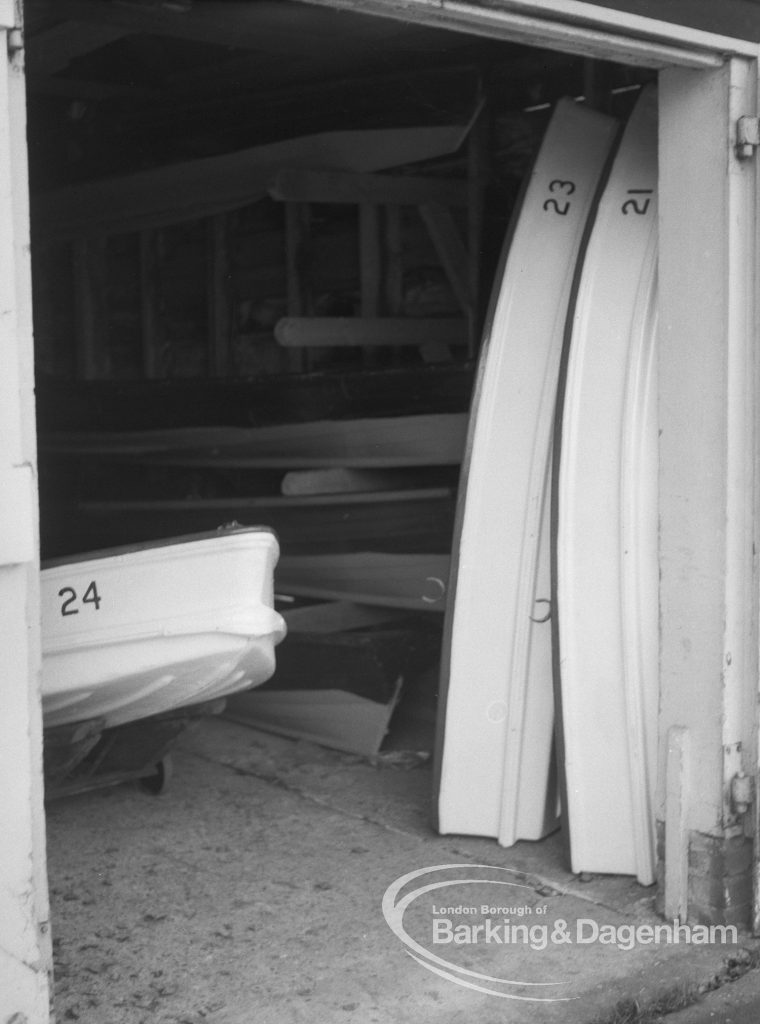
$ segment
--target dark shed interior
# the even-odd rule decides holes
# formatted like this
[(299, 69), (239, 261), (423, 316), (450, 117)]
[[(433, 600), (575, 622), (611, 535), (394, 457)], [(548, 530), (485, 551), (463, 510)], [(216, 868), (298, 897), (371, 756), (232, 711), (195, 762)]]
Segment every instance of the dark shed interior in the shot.
[[(283, 0), (134, 0), (27, 0), (28, 99), (34, 303), (43, 559), (216, 528), (231, 521), (270, 524), (279, 534), (282, 556), (277, 592), (292, 621), (273, 686), (293, 687), (323, 675), (366, 678), (367, 643), (381, 703), (401, 668), (430, 743), (444, 598), (423, 588), (445, 578), (476, 358), (508, 224), (554, 101), (565, 94), (623, 115), (650, 72), (403, 22)], [(354, 606), (344, 628), (313, 638), (326, 603)], [(375, 608), (375, 616), (356, 618), (356, 607)]]

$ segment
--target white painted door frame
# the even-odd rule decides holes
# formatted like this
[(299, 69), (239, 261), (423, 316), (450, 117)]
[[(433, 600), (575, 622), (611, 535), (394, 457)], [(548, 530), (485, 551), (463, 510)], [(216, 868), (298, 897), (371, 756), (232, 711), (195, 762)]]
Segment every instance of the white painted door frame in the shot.
[(481, 4), (473, 0), (299, 0), (305, 3), (454, 30), (530, 46), (634, 65), (658, 68), (677, 66), (697, 68), (718, 67), (727, 57), (740, 56), (752, 59), (758, 56), (758, 44), (607, 8), (577, 0), (504, 0), (500, 3)]
[[(660, 450), (661, 678), (659, 820), (680, 821), (665, 901), (667, 912), (686, 914), (688, 873), (675, 870), (692, 834), (729, 837), (747, 828), (730, 796), (733, 777), (757, 776), (758, 568), (754, 547), (760, 504), (754, 471), (758, 456), (758, 374), (755, 344), (759, 321), (756, 285), (758, 265), (757, 156), (739, 161), (734, 149), (737, 118), (757, 114), (758, 44), (574, 0), (503, 0), (484, 4), (471, 0), (301, 0), (308, 3), (433, 26), (660, 70), (660, 273), (661, 289)], [(669, 765), (681, 765), (678, 777), (666, 780), (669, 734), (680, 744)], [(756, 886), (755, 915), (760, 926), (760, 885)]]
[[(720, 680), (718, 700), (726, 754), (717, 792), (712, 778), (685, 815), (687, 828), (714, 830), (735, 827), (728, 786), (737, 764), (755, 775), (756, 749), (747, 739), (746, 708), (755, 706), (758, 644), (757, 569), (751, 550), (757, 516), (754, 476), (757, 452), (757, 376), (754, 345), (758, 317), (754, 284), (758, 250), (755, 211), (757, 189), (754, 162), (739, 169), (733, 162), (732, 135), (736, 115), (756, 113), (756, 45), (570, 0), (506, 0), (498, 6), (446, 0), (307, 0), (311, 3), (457, 29), (544, 48), (665, 69), (661, 115), (671, 134), (661, 158), (661, 244), (668, 284), (665, 386), (660, 390), (664, 500), (661, 671), (665, 693), (662, 728), (680, 724), (686, 687), (695, 681), (712, 704)], [(47, 972), (50, 958), (42, 803), (38, 546), (27, 190), (22, 54), (15, 47), (16, 3), (0, 0), (0, 219), (5, 228), (0, 246), (2, 424), (0, 466), (4, 542), (0, 547), (0, 608), (5, 662), (0, 774), (6, 796), (0, 815), (0, 1018), (23, 1014), (36, 1024), (48, 1020)], [(706, 159), (710, 172), (693, 202), (698, 157)], [(695, 262), (710, 288), (706, 299), (688, 273)], [(704, 405), (688, 414), (686, 405), (707, 395), (716, 425), (706, 418)], [(710, 456), (701, 467), (693, 437), (694, 425)], [(693, 727), (697, 743), (706, 736), (707, 715), (697, 715)], [(694, 505), (706, 486), (710, 495), (707, 512)], [(686, 358), (692, 368), (684, 389), (678, 379)], [(713, 531), (715, 544), (705, 552), (704, 537)], [(690, 776), (693, 787), (703, 781), (695, 767)], [(684, 537), (696, 545), (689, 554)]]
[(39, 563), (34, 384), (24, 69), (18, 6), (9, 0), (0, 0), (0, 257), (0, 523), (0, 633), (3, 665), (0, 728), (0, 783), (3, 795), (0, 805), (0, 1020), (22, 1020), (42, 1024), (49, 1019), (49, 976), (52, 963), (45, 852), (40, 685)]

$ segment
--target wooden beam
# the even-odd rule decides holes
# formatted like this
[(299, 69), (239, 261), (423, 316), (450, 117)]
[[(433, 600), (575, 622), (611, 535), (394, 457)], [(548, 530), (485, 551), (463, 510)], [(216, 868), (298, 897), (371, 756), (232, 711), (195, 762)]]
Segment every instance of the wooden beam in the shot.
[(463, 182), (427, 177), (372, 174), (355, 174), (344, 172), (288, 168), (280, 170), (269, 186), (269, 194), (273, 199), (325, 203), (365, 203), (405, 205), (414, 206), (431, 203), (447, 206), (465, 207), (468, 203), (467, 185)]
[(461, 461), (467, 428), (467, 414), (455, 413), (346, 420), (327, 420), (248, 428), (229, 427), (172, 429), (155, 431), (68, 434), (60, 432), (40, 437), (40, 450), (45, 453), (78, 458), (102, 458), (179, 465), (219, 466), (257, 468), (321, 468), (325, 467), (382, 468), (455, 465)]
[(157, 91), (131, 84), (122, 83), (118, 84), (41, 74), (29, 73), (26, 76), (27, 89), (31, 94), (43, 96), (56, 96), (84, 100), (101, 101), (113, 99), (124, 99), (149, 101), (154, 103), (161, 97)]
[(469, 262), (469, 257), (459, 231), (448, 209), (431, 202), (420, 207), (420, 213), (430, 235), (453, 290), (463, 310), (469, 317), (472, 307), (472, 299)]
[(129, 501), (84, 501), (67, 510), (60, 507), (42, 516), (43, 556), (47, 558), (100, 548), (214, 529), (227, 522), (266, 523), (276, 531), (284, 548), (295, 554), (342, 552), (361, 550), (432, 552), (447, 550), (451, 542), (455, 500), (450, 488), (431, 488), (426, 490), (301, 498), (265, 498)]
[(333, 633), (379, 625), (389, 622), (399, 622), (399, 610), (367, 606), (347, 601), (329, 601), (284, 610), (282, 613), (287, 625), (289, 635), (296, 633)]
[(56, 0), (56, 5), (66, 17), (113, 26), (135, 33), (145, 33), (273, 54), (313, 56), (315, 49), (329, 52), (342, 35), (367, 48), (385, 38), (403, 36), (393, 22), (386, 23), (384, 19), (363, 19), (358, 14), (323, 11), (305, 6), (297, 11), (297, 19), (289, 5), (271, 0), (258, 0), (254, 3), (241, 3), (228, 0), (199, 0), (185, 4), (148, 4), (126, 0), (107, 2), (103, 0)]
[(50, 435), (68, 431), (138, 431), (223, 426), (248, 428), (281, 424), (285, 419), (293, 424), (329, 420), (406, 416), (411, 407), (420, 415), (463, 413), (468, 409), (473, 383), (473, 368), (459, 364), (442, 367), (411, 366), (406, 368), (305, 375), (287, 374), (243, 380), (202, 380), (189, 378), (160, 381), (127, 380), (87, 382), (41, 377), (37, 383), (39, 434)]
[(358, 346), (394, 346), (423, 345), (430, 342), (446, 344), (466, 344), (468, 334), (467, 321), (453, 318), (371, 317), (318, 317), (308, 318), (288, 317), (280, 319), (275, 327), (275, 336), (279, 344), (285, 346), (333, 346), (337, 347)]
[(197, 219), (250, 203), (266, 195), (270, 181), (279, 166), (328, 166), (334, 169), (365, 173), (417, 161), (457, 150), (464, 132), (461, 126), (328, 132), (283, 141), (213, 157), (193, 160), (113, 178), (71, 185), (35, 195), (32, 210), (32, 226), (36, 241), (60, 240), (98, 233), (120, 233)]
[[(282, 495), (330, 494), (402, 489), (410, 484), (408, 469), (363, 469), (343, 467), (330, 467), (321, 469), (291, 470), (284, 474), (280, 488)], [(415, 468), (414, 473), (417, 478), (421, 472), (421, 468)], [(417, 486), (421, 485), (418, 479)]]
[(118, 26), (79, 20), (65, 20), (34, 34), (28, 41), (27, 54), (27, 65), (31, 74), (52, 75), (67, 68), (72, 60), (105, 46), (127, 34), (125, 29)]

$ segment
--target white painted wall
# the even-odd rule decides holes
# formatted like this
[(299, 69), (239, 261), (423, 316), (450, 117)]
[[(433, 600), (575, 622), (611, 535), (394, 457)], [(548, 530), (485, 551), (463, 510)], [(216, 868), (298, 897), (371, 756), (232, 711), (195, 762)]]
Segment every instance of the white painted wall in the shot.
[(0, 5), (0, 260), (0, 542), (0, 654), (3, 666), (0, 703), (0, 969), (0, 1020), (45, 1024), (49, 1019), (48, 977), (52, 964), (46, 877), (41, 750), (38, 524), (32, 333), (23, 62), (20, 51), (9, 56), (7, 30), (16, 15), (10, 3)]

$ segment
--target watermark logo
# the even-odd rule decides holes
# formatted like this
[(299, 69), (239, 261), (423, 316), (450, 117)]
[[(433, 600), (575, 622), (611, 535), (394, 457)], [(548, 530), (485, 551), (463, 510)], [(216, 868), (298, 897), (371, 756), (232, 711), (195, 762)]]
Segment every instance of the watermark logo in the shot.
[[(690, 925), (678, 923), (637, 924), (603, 923), (591, 917), (560, 915), (561, 906), (552, 908), (551, 901), (560, 894), (545, 895), (548, 890), (516, 880), (516, 872), (506, 868), (480, 864), (444, 864), (414, 870), (392, 881), (383, 896), (382, 909), (386, 922), (414, 960), (429, 971), (460, 986), (503, 999), (541, 1003), (569, 1001), (575, 998), (563, 957), (570, 947), (597, 947), (609, 952), (626, 953), (641, 945), (725, 945), (739, 942), (735, 926)], [(476, 970), (473, 961), (483, 960), (490, 970)], [(509, 954), (518, 976), (509, 976)], [(497, 974), (489, 972), (496, 966), (505, 968)], [(526, 950), (541, 956), (525, 957)]]

